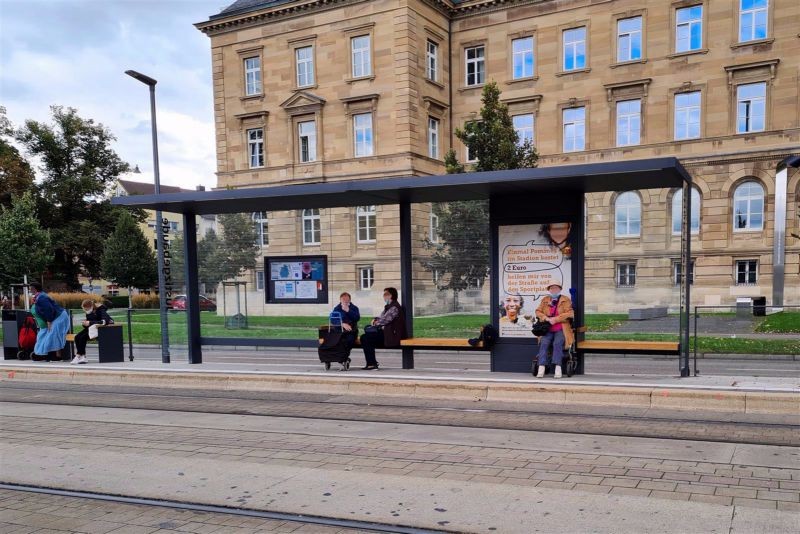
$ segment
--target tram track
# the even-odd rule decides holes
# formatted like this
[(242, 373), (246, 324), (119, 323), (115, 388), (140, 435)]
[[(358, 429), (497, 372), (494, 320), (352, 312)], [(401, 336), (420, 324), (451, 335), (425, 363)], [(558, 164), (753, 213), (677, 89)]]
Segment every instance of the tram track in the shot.
[(15, 385), (1, 384), (0, 389), (0, 402), (155, 410), (252, 416), (283, 417), (345, 421), (447, 426), (476, 428), (603, 435), (766, 445), (800, 446), (800, 424), (753, 421), (737, 421), (680, 417), (559, 412), (550, 413), (494, 408), (407, 405), (398, 403), (347, 401), (329, 396), (288, 395), (260, 395), (231, 392), (179, 391), (158, 389), (150, 392), (110, 389), (96, 386), (80, 388), (70, 385)]
[(430, 534), (449, 533), (455, 531), (436, 529), (425, 529), (394, 524), (309, 515), (267, 511), (249, 508), (239, 508), (171, 500), (146, 498), (107, 493), (81, 491), (48, 487), (8, 483), (0, 481), (0, 490), (7, 490), (74, 498), (89, 499), (107, 502), (192, 511), (250, 518), (275, 520), (329, 527), (335, 527), (362, 532), (409, 534)]

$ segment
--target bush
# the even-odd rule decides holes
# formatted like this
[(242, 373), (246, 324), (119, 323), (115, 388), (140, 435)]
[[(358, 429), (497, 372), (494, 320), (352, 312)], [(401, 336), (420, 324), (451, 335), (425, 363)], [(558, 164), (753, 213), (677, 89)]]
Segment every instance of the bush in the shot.
[(82, 293), (47, 293), (51, 298), (61, 306), (66, 309), (80, 309), (82, 301), (88, 299), (98, 303), (103, 303), (103, 298), (97, 295)]
[(159, 300), (158, 295), (154, 294), (140, 294), (132, 296), (132, 307), (135, 309), (158, 309), (160, 304)]

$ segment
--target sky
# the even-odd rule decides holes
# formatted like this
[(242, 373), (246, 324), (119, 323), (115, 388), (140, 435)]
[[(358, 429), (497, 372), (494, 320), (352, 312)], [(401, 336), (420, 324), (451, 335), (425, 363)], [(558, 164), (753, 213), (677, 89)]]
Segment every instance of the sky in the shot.
[(153, 174), (149, 96), (148, 87), (123, 73), (131, 68), (157, 79), (156, 94), (161, 183), (194, 189), (197, 185), (216, 187), (210, 39), (192, 25), (218, 12), (234, 0), (0, 0), (0, 105), (6, 106), (8, 119), (18, 126), (28, 119), (49, 121), (51, 104), (77, 108), (80, 116), (93, 119), (108, 127), (117, 138), (114, 148), (122, 159), (141, 170), (141, 174), (130, 174), (123, 178), (152, 182)]

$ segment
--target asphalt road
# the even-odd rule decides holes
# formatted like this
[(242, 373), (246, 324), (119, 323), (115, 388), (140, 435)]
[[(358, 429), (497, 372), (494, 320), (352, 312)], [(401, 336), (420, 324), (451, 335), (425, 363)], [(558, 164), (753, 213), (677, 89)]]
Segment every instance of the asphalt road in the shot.
[[(202, 354), (205, 362), (224, 363), (234, 369), (254, 364), (264, 364), (276, 370), (321, 370), (322, 366), (314, 349), (267, 349), (257, 350), (242, 348), (205, 348)], [(800, 377), (800, 361), (743, 357), (732, 358), (698, 358), (699, 374), (729, 376)], [(612, 375), (669, 376), (676, 374), (679, 368), (677, 357), (640, 356), (586, 355), (586, 374)], [(467, 373), (474, 372), (485, 372), (490, 370), (489, 354), (485, 352), (427, 351), (415, 351), (415, 367), (422, 370), (429, 369)], [(387, 368), (401, 368), (401, 359), (399, 351), (379, 350), (378, 361)], [(134, 347), (134, 357), (139, 360), (161, 361), (160, 348)], [(362, 350), (354, 349), (352, 354), (353, 366), (360, 367), (364, 365)], [(177, 346), (173, 351), (173, 361), (182, 361), (186, 357)], [(96, 362), (96, 346), (89, 345), (89, 359)]]

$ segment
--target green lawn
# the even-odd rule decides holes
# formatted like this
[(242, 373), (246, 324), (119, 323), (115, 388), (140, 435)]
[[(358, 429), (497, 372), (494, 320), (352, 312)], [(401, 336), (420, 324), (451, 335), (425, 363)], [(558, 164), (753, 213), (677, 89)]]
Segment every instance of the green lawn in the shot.
[[(740, 354), (800, 354), (800, 339), (752, 339), (709, 336), (698, 336), (698, 353), (708, 353), (717, 354), (721, 353)], [(679, 341), (679, 336), (675, 334), (648, 334), (626, 333), (587, 333), (587, 339), (627, 340), (634, 341)], [(690, 348), (694, 351), (694, 338), (690, 336)]]
[(773, 314), (768, 316), (757, 326), (756, 331), (764, 333), (800, 333), (800, 312), (785, 312)]

